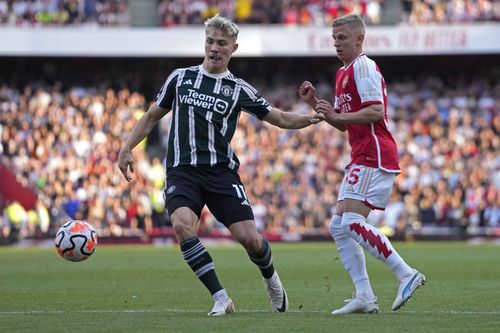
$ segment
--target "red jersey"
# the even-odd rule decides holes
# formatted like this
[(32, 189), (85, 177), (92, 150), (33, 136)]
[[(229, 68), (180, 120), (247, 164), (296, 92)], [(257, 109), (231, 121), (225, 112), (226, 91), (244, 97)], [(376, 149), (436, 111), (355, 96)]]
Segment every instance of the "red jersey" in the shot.
[(384, 108), (384, 119), (376, 123), (364, 124), (345, 124), (348, 134), (349, 143), (351, 147), (351, 161), (348, 166), (355, 164), (381, 169), (388, 172), (399, 173), (398, 155), (397, 146), (387, 126), (387, 101), (386, 84), (380, 71), (375, 62), (362, 53), (349, 66), (340, 68), (336, 74), (335, 102), (334, 106), (337, 112), (356, 112), (371, 104), (382, 104)]

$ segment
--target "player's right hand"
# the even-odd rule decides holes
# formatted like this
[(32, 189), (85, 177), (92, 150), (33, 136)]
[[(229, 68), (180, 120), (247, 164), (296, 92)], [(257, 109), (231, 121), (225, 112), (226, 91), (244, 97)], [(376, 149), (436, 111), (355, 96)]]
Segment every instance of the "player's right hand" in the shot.
[(300, 86), (298, 91), (299, 93), (300, 98), (305, 102), (312, 106), (316, 103), (315, 93), (315, 89), (311, 82), (307, 81), (304, 81)]
[(129, 174), (128, 171), (130, 170), (131, 173), (134, 173), (134, 162), (131, 151), (129, 150), (125, 150), (122, 148), (119, 153), (118, 160), (118, 167), (127, 181), (130, 182), (132, 178)]

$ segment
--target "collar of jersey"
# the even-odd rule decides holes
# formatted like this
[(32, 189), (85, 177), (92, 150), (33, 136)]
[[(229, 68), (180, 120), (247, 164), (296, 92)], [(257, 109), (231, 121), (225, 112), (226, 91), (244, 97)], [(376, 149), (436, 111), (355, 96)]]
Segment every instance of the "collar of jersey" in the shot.
[(205, 70), (207, 69), (204, 69), (203, 65), (199, 65), (199, 69), (202, 74), (207, 76), (210, 77), (215, 78), (215, 79), (224, 77), (230, 74), (230, 72), (231, 71), (227, 70), (225, 72), (217, 74), (210, 73)]
[(350, 67), (351, 65), (355, 63), (358, 58), (360, 58), (360, 57), (365, 55), (364, 52), (361, 52), (349, 65), (345, 66), (342, 67), (345, 69), (346, 69)]

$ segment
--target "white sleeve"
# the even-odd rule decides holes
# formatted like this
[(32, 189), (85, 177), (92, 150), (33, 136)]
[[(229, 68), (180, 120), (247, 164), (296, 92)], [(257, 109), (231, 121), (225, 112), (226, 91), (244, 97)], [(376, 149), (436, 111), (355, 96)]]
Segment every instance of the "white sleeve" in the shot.
[(377, 70), (375, 62), (365, 57), (360, 57), (354, 64), (354, 78), (358, 93), (360, 97), (362, 104), (370, 102), (379, 102), (383, 104), (384, 100), (382, 88), (382, 76)]

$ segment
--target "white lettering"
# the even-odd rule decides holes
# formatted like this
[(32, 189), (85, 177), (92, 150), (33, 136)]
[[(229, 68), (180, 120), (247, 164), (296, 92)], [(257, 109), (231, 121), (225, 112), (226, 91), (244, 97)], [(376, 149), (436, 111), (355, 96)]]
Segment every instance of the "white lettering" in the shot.
[(344, 93), (346, 94), (341, 94), (338, 98), (338, 103), (341, 104), (348, 102), (350, 102), (352, 99), (351, 95), (349, 94), (351, 93)]
[(209, 102), (212, 103), (214, 103), (216, 99), (212, 96), (198, 93), (198, 92), (192, 89), (188, 89), (188, 96), (193, 98), (196, 99)]
[(226, 112), (229, 106), (229, 103), (221, 99), (219, 99), (213, 96), (200, 93), (192, 89), (188, 89), (188, 95), (179, 95), (179, 99), (180, 103), (199, 107), (217, 112), (223, 114)]
[(345, 103), (340, 106), (340, 110), (342, 114), (343, 113), (351, 111), (352, 109), (350, 105), (350, 103)]

